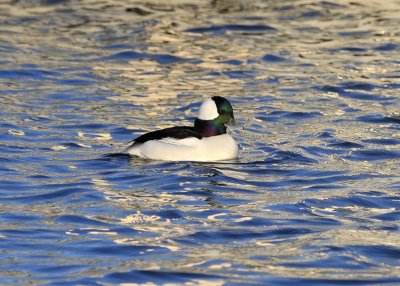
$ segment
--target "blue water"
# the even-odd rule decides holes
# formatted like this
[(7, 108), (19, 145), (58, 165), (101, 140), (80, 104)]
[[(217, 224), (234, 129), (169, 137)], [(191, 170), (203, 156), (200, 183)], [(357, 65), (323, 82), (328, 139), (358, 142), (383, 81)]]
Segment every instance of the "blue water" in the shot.
[[(400, 83), (400, 64), (399, 1), (324, 1), (96, 1), (39, 0), (0, 2), (0, 284), (37, 285), (108, 285), (120, 283), (206, 285), (395, 285), (400, 283)], [(232, 102), (238, 125), (229, 131), (240, 145), (240, 159), (231, 162), (209, 163), (147, 161), (119, 154), (130, 140), (145, 132), (166, 127), (191, 124), (203, 99), (215, 95), (225, 96)]]

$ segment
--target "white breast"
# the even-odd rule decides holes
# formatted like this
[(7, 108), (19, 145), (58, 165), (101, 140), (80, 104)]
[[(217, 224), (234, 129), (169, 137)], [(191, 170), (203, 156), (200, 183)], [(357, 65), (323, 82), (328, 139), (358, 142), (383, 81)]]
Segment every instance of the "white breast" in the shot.
[(130, 147), (126, 151), (128, 154), (150, 159), (170, 161), (217, 161), (235, 159), (238, 155), (238, 146), (231, 136), (227, 134), (217, 136), (205, 137), (199, 140), (199, 139), (192, 137), (178, 140), (176, 139), (168, 138), (160, 140), (151, 140), (141, 144), (136, 144)]

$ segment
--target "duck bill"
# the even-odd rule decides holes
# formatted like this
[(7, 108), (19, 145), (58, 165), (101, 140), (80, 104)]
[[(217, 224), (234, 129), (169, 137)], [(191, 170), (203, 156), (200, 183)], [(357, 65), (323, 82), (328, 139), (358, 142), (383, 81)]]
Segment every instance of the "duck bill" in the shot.
[(229, 122), (228, 120), (227, 125), (232, 126), (236, 126), (236, 124), (233, 114), (231, 117), (230, 115)]

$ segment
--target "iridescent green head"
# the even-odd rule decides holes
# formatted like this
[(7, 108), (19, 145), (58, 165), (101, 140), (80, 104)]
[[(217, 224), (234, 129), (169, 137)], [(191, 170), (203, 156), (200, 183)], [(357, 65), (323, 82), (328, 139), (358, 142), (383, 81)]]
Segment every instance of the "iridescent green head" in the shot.
[(226, 133), (226, 128), (225, 124), (234, 124), (234, 119), (233, 110), (232, 106), (228, 100), (220, 96), (215, 96), (210, 99), (204, 101), (200, 108), (199, 113), (199, 117), (195, 121), (195, 127), (200, 134), (205, 137), (220, 135)]
[(200, 108), (199, 113), (199, 120), (213, 120), (220, 124), (225, 124), (234, 123), (234, 119), (233, 110), (231, 103), (225, 98), (220, 96), (215, 96), (210, 99), (204, 101)]

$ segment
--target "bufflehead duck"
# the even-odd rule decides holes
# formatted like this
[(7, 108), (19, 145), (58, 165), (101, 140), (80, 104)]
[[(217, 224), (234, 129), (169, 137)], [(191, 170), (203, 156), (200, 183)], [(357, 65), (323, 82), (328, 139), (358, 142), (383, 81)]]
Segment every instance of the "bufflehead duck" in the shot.
[(185, 126), (173, 127), (155, 131), (144, 134), (133, 140), (133, 143), (126, 149), (126, 153), (143, 158), (149, 159), (171, 161), (217, 161), (234, 159), (238, 157), (238, 146), (232, 137), (225, 132), (227, 128), (225, 124), (234, 123), (234, 118), (232, 106), (228, 100), (220, 96), (215, 96), (204, 101), (200, 107), (199, 112), (199, 116), (195, 119), (194, 126)]

